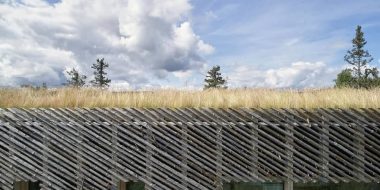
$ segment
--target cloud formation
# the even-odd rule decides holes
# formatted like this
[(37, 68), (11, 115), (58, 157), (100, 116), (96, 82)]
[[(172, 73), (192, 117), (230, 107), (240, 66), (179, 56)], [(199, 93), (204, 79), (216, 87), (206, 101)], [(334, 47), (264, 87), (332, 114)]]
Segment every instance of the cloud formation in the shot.
[(104, 57), (110, 63), (109, 74), (110, 78), (127, 86), (132, 85), (136, 87), (143, 86), (157, 79), (164, 79), (173, 73), (187, 73), (204, 68), (205, 63), (204, 56), (213, 52), (214, 48), (202, 40), (199, 36), (195, 34), (189, 21), (192, 7), (188, 0), (106, 0), (64, 0), (53, 5), (41, 0), (9, 0), (0, 5), (0, 65), (0, 86), (14, 86), (22, 84), (40, 84), (47, 81), (49, 85), (58, 85), (66, 81), (64, 73), (67, 68), (75, 67), (87, 75), (93, 74), (90, 67), (98, 57)]
[(257, 87), (280, 88), (301, 88), (320, 87), (328, 84), (332, 85), (334, 83), (330, 78), (334, 78), (339, 70), (337, 69), (327, 67), (327, 65), (322, 62), (296, 62), (287, 67), (282, 67), (275, 69), (260, 70), (253, 67), (245, 66), (240, 66), (235, 69), (229, 76), (229, 82), (231, 85), (243, 87)]

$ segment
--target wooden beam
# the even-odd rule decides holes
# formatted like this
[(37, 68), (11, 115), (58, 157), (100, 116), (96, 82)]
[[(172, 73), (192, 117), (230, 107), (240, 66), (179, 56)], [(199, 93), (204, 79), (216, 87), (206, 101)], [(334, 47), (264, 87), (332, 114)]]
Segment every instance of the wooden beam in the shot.
[[(118, 160), (117, 153), (117, 146), (118, 142), (117, 139), (118, 131), (117, 127), (115, 123), (111, 123), (111, 127), (112, 131), (111, 136), (112, 156), (112, 160), (114, 164), (112, 164), (112, 168), (111, 168), (114, 174), (118, 174), (117, 167)], [(112, 181), (112, 186), (116, 188), (119, 181), (120, 180), (115, 177), (117, 176), (111, 175)]]
[(294, 135), (293, 130), (294, 132), (294, 126), (292, 125), (288, 125), (289, 121), (287, 121), (287, 122), (285, 125), (286, 129), (284, 130), (287, 132), (285, 136), (286, 144), (288, 145), (289, 149), (286, 150), (287, 157), (286, 155), (287, 160), (286, 164), (287, 174), (287, 179), (285, 179), (284, 186), (284, 190), (293, 190), (293, 180), (294, 176), (293, 163), (294, 162), (293, 155), (294, 157), (292, 149), (294, 149)]
[(354, 135), (354, 147), (355, 153), (357, 156), (357, 158), (355, 158), (354, 171), (353, 171), (356, 176), (359, 180), (365, 181), (369, 181), (364, 178), (365, 169), (364, 171), (365, 166), (364, 161), (365, 157), (364, 148), (365, 150), (364, 144), (365, 146), (365, 140), (364, 142), (365, 136), (365, 131), (363, 126), (360, 126), (355, 124), (351, 124), (354, 128), (356, 133)]
[(293, 188), (293, 181), (291, 180), (286, 180), (284, 183), (284, 190), (293, 190), (294, 186)]
[(181, 170), (183, 177), (184, 178), (182, 182), (184, 187), (187, 189), (188, 184), (186, 179), (188, 176), (188, 169), (187, 171), (188, 163), (187, 159), (188, 153), (188, 138), (187, 140), (188, 132), (187, 125), (181, 123), (180, 125), (181, 129), (181, 140), (182, 143), (181, 158), (182, 156), (181, 161), (182, 163)]
[(252, 174), (251, 172), (252, 179), (256, 179), (255, 180), (259, 179), (259, 173), (258, 166), (259, 168), (258, 155), (258, 145), (259, 137), (258, 128), (259, 126), (255, 124), (251, 125), (250, 124), (251, 130), (251, 138), (252, 144), (251, 157), (252, 167), (251, 165)]
[(77, 126), (76, 129), (76, 137), (78, 142), (79, 142), (77, 146), (75, 146), (75, 150), (76, 150), (75, 154), (76, 158), (76, 168), (75, 173), (76, 171), (76, 190), (82, 190), (84, 185), (84, 179), (82, 171), (83, 171), (82, 154), (83, 154), (82, 152), (83, 148), (82, 143), (84, 143), (83, 141), (82, 130), (81, 126)]
[(43, 131), (43, 167), (44, 180), (41, 186), (42, 186), (42, 189), (45, 190), (50, 189), (49, 185), (50, 183), (49, 181), (48, 168), (49, 170), (48, 165), (49, 159), (48, 161), (49, 155), (49, 148), (50, 144), (49, 139), (49, 133), (47, 130), (47, 126), (41, 126)]
[(217, 190), (221, 190), (223, 189), (222, 170), (222, 163), (223, 165), (222, 157), (223, 159), (222, 150), (222, 140), (223, 126), (219, 124), (217, 125), (216, 126), (216, 164), (217, 162), (216, 169), (216, 176), (215, 189)]
[(323, 182), (327, 182), (329, 178), (329, 159), (328, 161), (329, 153), (329, 126), (323, 121), (322, 121), (320, 138), (321, 142), (320, 154), (321, 158), (320, 178), (320, 180)]
[(120, 180), (118, 183), (118, 190), (128, 190), (126, 189), (127, 187), (127, 183), (123, 181)]
[(152, 169), (153, 165), (152, 164), (153, 150), (150, 145), (151, 145), (154, 143), (154, 139), (152, 130), (152, 126), (149, 124), (147, 124), (143, 127), (145, 127), (146, 143), (145, 164), (146, 162), (146, 180), (150, 183), (145, 185), (145, 190), (151, 190), (154, 182), (153, 183)]

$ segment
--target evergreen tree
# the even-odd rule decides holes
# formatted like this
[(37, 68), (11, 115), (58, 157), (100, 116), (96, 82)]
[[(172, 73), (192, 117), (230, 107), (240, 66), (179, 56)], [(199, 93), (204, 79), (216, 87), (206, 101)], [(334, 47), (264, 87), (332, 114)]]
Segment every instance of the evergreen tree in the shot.
[(361, 29), (361, 26), (357, 26), (356, 31), (356, 33), (355, 37), (352, 41), (353, 46), (351, 50), (348, 50), (346, 56), (345, 54), (344, 60), (353, 66), (353, 76), (355, 79), (355, 83), (356, 83), (355, 87), (359, 88), (366, 87), (364, 81), (368, 79), (364, 78), (366, 77), (365, 73), (367, 70), (367, 64), (371, 62), (373, 59), (366, 49), (365, 51), (364, 49), (364, 45), (365, 46), (367, 42), (364, 37), (364, 34)]
[(67, 85), (73, 87), (77, 88), (81, 87), (85, 85), (85, 79), (88, 78), (84, 75), (81, 75), (75, 68), (71, 69), (73, 70), (67, 71), (67, 75), (68, 74), (70, 78), (66, 81), (68, 82)]
[(102, 59), (97, 59), (97, 62), (94, 64), (93, 64), (91, 68), (95, 69), (94, 73), (95, 77), (95, 79), (91, 81), (92, 84), (97, 87), (101, 88), (108, 87), (111, 80), (106, 77), (107, 73), (106, 74), (105, 69), (109, 67), (108, 62), (107, 64), (104, 60), (104, 58), (100, 58)]
[(222, 76), (220, 72), (220, 66), (218, 65), (216, 66), (215, 66), (210, 70), (207, 73), (206, 79), (204, 80), (206, 84), (204, 85), (204, 89), (215, 88), (227, 88), (226, 83), (226, 81)]
[(43, 82), (41, 88), (41, 89), (46, 90), (48, 88), (46, 82)]

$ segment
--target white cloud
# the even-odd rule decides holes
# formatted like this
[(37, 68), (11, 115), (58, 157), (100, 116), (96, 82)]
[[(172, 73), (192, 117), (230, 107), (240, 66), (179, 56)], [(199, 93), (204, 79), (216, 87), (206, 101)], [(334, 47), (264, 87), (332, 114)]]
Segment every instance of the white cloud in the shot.
[(309, 62), (295, 62), (288, 66), (275, 69), (259, 70), (249, 66), (238, 66), (233, 72), (229, 74), (229, 84), (235, 86), (258, 87), (281, 88), (291, 88), (295, 87), (297, 88), (318, 87), (333, 84), (332, 78), (336, 75), (339, 69), (331, 68), (327, 67), (327, 65), (322, 62), (317, 62), (313, 63)]
[(129, 83), (125, 81), (114, 81), (114, 82), (110, 84), (109, 90), (114, 91), (121, 91), (132, 90), (132, 88), (130, 84), (131, 83)]
[(193, 73), (190, 69), (189, 71), (184, 71), (186, 72), (180, 71), (173, 72), (173, 75), (178, 78), (181, 79), (185, 79), (190, 77), (190, 75), (191, 77)]
[(189, 22), (185, 22), (180, 25), (180, 26), (175, 28), (174, 31), (174, 41), (175, 45), (178, 49), (183, 50), (187, 52), (191, 51), (192, 49), (196, 49), (199, 54), (209, 54), (213, 53), (214, 49), (211, 45), (205, 43), (201, 40), (199, 36), (195, 35), (191, 27)]
[(79, 0), (73, 1), (67, 0), (51, 5), (41, 0), (24, 0), (22, 1), (10, 1), (0, 4), (0, 60), (0, 86), (9, 85), (17, 85), (25, 83), (38, 83), (47, 82), (51, 85), (58, 85), (66, 80), (64, 73), (65, 69), (75, 67), (89, 75), (93, 74), (90, 67), (98, 57), (104, 57), (110, 65), (109, 76), (113, 81), (138, 87), (159, 79), (163, 79), (173, 73), (186, 73), (204, 68), (205, 62), (203, 56), (213, 52), (214, 48), (202, 40), (193, 30), (188, 18), (191, 13), (192, 6), (188, 0), (178, 0), (174, 1), (168, 0)]

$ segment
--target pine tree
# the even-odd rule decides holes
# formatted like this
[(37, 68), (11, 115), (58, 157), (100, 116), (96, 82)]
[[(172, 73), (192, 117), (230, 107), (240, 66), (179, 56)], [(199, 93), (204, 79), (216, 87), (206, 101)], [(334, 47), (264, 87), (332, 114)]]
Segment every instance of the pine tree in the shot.
[(45, 90), (49, 87), (47, 87), (47, 83), (45, 82), (43, 82), (41, 88), (41, 89)]
[(226, 81), (222, 76), (220, 72), (220, 66), (218, 65), (216, 66), (215, 66), (210, 70), (207, 73), (206, 79), (204, 80), (206, 84), (204, 85), (204, 89), (215, 88), (227, 88), (226, 83)]
[(364, 34), (361, 29), (361, 26), (357, 26), (356, 30), (356, 34), (354, 39), (352, 41), (353, 46), (351, 50), (348, 50), (346, 56), (345, 54), (344, 60), (353, 66), (353, 76), (355, 79), (357, 89), (358, 88), (366, 87), (365, 86), (364, 81), (366, 80), (364, 72), (367, 72), (367, 64), (371, 62), (373, 59), (366, 49), (365, 51), (364, 49), (364, 45), (365, 46), (367, 42), (364, 37)]
[(77, 88), (81, 87), (85, 85), (85, 79), (88, 78), (84, 75), (81, 75), (75, 68), (71, 69), (73, 70), (67, 71), (67, 75), (68, 74), (70, 78), (66, 81), (68, 82), (67, 85), (73, 87)]
[(109, 64), (104, 61), (104, 58), (100, 58), (102, 59), (97, 59), (97, 62), (94, 64), (93, 64), (91, 68), (95, 69), (94, 73), (95, 77), (95, 79), (90, 82), (96, 87), (102, 88), (107, 87), (108, 87), (111, 80), (106, 77), (107, 73), (106, 74), (105, 69), (109, 67)]

